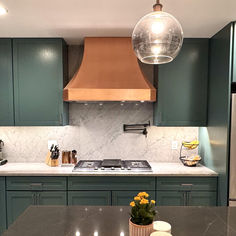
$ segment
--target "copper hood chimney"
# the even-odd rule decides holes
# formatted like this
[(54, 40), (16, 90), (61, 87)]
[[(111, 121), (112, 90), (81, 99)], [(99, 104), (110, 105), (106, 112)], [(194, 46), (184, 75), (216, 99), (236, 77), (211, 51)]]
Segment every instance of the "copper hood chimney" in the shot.
[(141, 101), (147, 101), (151, 102), (156, 101), (156, 90), (143, 74), (140, 68), (136, 57), (132, 49), (131, 38), (121, 38), (105, 37), (99, 38), (93, 37), (85, 38), (83, 61), (79, 69), (65, 88), (63, 92), (64, 101)]

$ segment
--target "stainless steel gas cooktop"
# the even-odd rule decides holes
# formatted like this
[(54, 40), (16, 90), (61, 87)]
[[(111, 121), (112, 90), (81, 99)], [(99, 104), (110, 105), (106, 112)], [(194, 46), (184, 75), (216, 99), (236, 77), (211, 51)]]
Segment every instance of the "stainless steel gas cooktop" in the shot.
[(150, 172), (152, 171), (151, 167), (147, 161), (145, 160), (131, 160), (111, 159), (106, 159), (102, 160), (83, 160), (79, 161), (75, 167), (74, 166), (73, 172), (88, 172), (100, 172), (98, 171), (107, 172), (109, 171), (114, 172), (116, 171), (121, 172), (133, 172), (131, 171), (138, 172)]

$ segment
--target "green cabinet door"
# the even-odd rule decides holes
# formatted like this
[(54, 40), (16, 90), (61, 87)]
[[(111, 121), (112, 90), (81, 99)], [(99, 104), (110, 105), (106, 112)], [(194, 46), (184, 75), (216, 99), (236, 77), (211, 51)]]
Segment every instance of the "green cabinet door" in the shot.
[(204, 191), (198, 192), (192, 191), (188, 193), (188, 205), (191, 206), (216, 206), (217, 204), (217, 196), (216, 192), (202, 192)]
[[(141, 191), (142, 190), (138, 191), (112, 191), (112, 205), (123, 206), (127, 206), (129, 205), (131, 201), (133, 201), (134, 196), (135, 196), (140, 192), (143, 192), (143, 190)], [(155, 200), (155, 191), (145, 191), (150, 195), (150, 199)]]
[(48, 126), (52, 125), (59, 126), (68, 124), (68, 104), (63, 103), (63, 87), (66, 83), (65, 68), (62, 67), (66, 62), (65, 46), (63, 39), (13, 39), (13, 64), (14, 86), (15, 119), (15, 124), (18, 126)]
[(6, 228), (6, 207), (5, 190), (5, 177), (0, 177), (0, 210), (1, 208), (0, 213), (0, 236), (1, 234)]
[(14, 124), (14, 116), (13, 97), (13, 88), (12, 67), (12, 43), (11, 39), (0, 39), (0, 112), (0, 126), (13, 126)]
[(185, 192), (179, 191), (157, 191), (156, 194), (156, 205), (159, 206), (185, 206), (187, 204), (186, 201), (187, 197)]
[(44, 192), (40, 192), (36, 193), (37, 201), (37, 205), (67, 205), (67, 195), (66, 191), (42, 191)]
[(18, 216), (22, 214), (30, 205), (35, 205), (36, 203), (36, 197), (35, 192), (27, 191), (7, 191), (7, 214), (8, 226), (14, 222)]
[(183, 46), (178, 56), (170, 63), (157, 66), (154, 67), (154, 82), (157, 89), (157, 101), (154, 105), (154, 125), (161, 126), (205, 126), (207, 119), (207, 96), (208, 74), (208, 39), (184, 39)]
[(96, 205), (100, 206), (105, 205), (111, 205), (111, 192), (109, 191), (69, 191), (68, 194), (68, 205)]
[(67, 195), (66, 191), (14, 191), (7, 191), (7, 212), (8, 226), (15, 221), (17, 217), (23, 213), (30, 205), (67, 205)]

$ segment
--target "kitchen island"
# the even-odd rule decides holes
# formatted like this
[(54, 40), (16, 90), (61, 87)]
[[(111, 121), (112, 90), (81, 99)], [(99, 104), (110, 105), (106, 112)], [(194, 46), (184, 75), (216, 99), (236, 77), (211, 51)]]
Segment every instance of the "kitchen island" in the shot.
[[(2, 236), (13, 236), (17, 235), (32, 236), (44, 236), (46, 235), (55, 236), (128, 236), (128, 223), (130, 207), (102, 206), (95, 206), (97, 207), (87, 206), (30, 206), (9, 228)], [(156, 219), (169, 222), (172, 226), (172, 236), (236, 236), (236, 207), (156, 207), (157, 213)]]

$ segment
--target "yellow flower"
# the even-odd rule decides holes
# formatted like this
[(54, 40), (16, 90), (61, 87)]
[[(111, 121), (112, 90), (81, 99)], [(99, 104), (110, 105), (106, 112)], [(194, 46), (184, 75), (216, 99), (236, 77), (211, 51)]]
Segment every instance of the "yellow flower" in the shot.
[(157, 202), (155, 200), (151, 200), (151, 203), (154, 204)]
[(138, 196), (137, 196), (135, 197), (134, 198), (135, 201), (140, 201), (142, 199)]
[(145, 192), (141, 192), (137, 195), (141, 198), (148, 198), (149, 196), (150, 195)]
[(133, 207), (135, 206), (135, 202), (133, 200), (131, 203), (130, 201), (130, 206)]
[(141, 206), (143, 204), (148, 204), (149, 202), (147, 199), (143, 198), (143, 200), (142, 198), (140, 202)]

